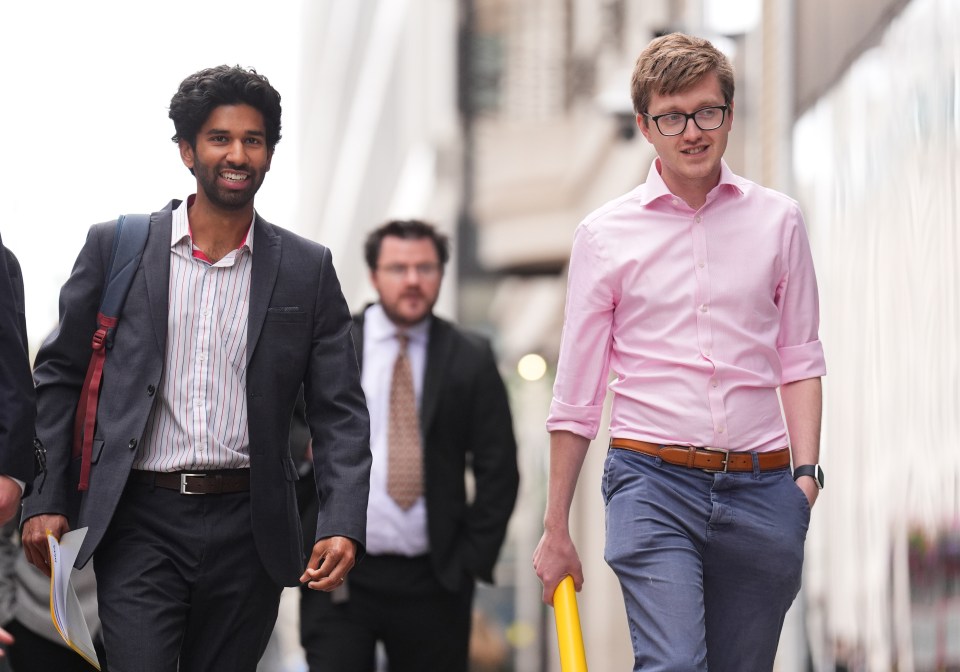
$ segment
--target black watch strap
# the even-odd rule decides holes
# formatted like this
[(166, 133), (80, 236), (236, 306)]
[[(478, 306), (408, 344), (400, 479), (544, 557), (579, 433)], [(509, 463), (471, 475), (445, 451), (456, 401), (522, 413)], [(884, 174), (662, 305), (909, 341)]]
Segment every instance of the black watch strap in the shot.
[(824, 489), (824, 474), (822, 469), (819, 464), (808, 464), (796, 467), (793, 472), (793, 479), (796, 480), (802, 476), (811, 476), (815, 481), (819, 489)]

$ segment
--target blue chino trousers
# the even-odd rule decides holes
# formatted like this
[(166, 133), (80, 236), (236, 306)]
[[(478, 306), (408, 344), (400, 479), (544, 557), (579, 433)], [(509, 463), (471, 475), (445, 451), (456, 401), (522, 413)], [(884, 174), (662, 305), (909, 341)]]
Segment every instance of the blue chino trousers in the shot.
[(784, 617), (800, 588), (804, 544), (811, 511), (804, 493), (793, 481), (790, 469), (760, 472), (755, 457), (753, 472), (715, 473), (668, 464), (655, 457), (611, 447), (606, 460), (602, 489), (606, 505), (606, 560), (619, 579), (624, 597), (635, 660), (634, 669), (649, 672), (766, 672), (772, 670)]

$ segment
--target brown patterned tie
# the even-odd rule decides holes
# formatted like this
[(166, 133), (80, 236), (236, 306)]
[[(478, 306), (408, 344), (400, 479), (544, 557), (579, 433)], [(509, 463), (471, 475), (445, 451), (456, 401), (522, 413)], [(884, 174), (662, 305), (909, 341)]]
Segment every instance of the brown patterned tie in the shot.
[(392, 374), (389, 409), (387, 494), (404, 510), (409, 509), (422, 494), (422, 456), (419, 423), (411, 367), (407, 352), (408, 334), (398, 333), (399, 349)]

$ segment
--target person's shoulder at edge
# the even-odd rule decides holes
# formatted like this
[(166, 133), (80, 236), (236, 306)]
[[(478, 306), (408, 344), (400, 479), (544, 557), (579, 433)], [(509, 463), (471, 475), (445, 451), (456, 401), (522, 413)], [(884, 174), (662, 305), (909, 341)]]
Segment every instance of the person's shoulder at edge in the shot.
[(497, 365), (497, 359), (491, 336), (473, 328), (465, 327), (433, 314), (432, 319), (431, 333), (437, 335), (442, 332), (446, 332), (448, 337), (454, 345), (456, 351), (462, 354), (473, 353), (471, 361), (476, 362), (486, 361)]
[(629, 191), (606, 202), (585, 216), (579, 223), (578, 228), (588, 228), (590, 229), (600, 227), (608, 217), (615, 215), (625, 207), (642, 205), (646, 183), (642, 183)]
[(321, 258), (328, 250), (332, 256), (334, 252), (322, 243), (290, 230), (280, 225), (271, 222), (263, 217), (258, 215), (260, 221), (269, 233), (280, 238), (284, 247), (285, 251), (289, 252), (293, 248), (309, 255), (319, 254)]
[(479, 351), (488, 352), (492, 351), (492, 338), (478, 330), (460, 325), (434, 316), (434, 320), (440, 320), (441, 324), (446, 324), (466, 345), (475, 350)]
[(757, 198), (765, 200), (769, 199), (771, 203), (778, 203), (784, 207), (799, 209), (799, 202), (794, 198), (789, 195), (775, 189), (755, 182), (745, 177), (741, 176), (729, 171), (722, 178), (725, 183), (733, 186), (737, 189), (746, 197)]

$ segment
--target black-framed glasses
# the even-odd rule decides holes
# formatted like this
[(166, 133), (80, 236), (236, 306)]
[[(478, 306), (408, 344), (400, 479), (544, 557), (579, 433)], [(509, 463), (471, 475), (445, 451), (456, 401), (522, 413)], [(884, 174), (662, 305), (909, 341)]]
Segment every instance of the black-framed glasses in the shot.
[(704, 107), (689, 114), (674, 112), (653, 116), (643, 113), (648, 118), (655, 123), (661, 135), (669, 137), (679, 135), (685, 131), (688, 121), (692, 119), (698, 128), (703, 131), (708, 131), (717, 129), (724, 123), (726, 111), (729, 109), (729, 105)]

